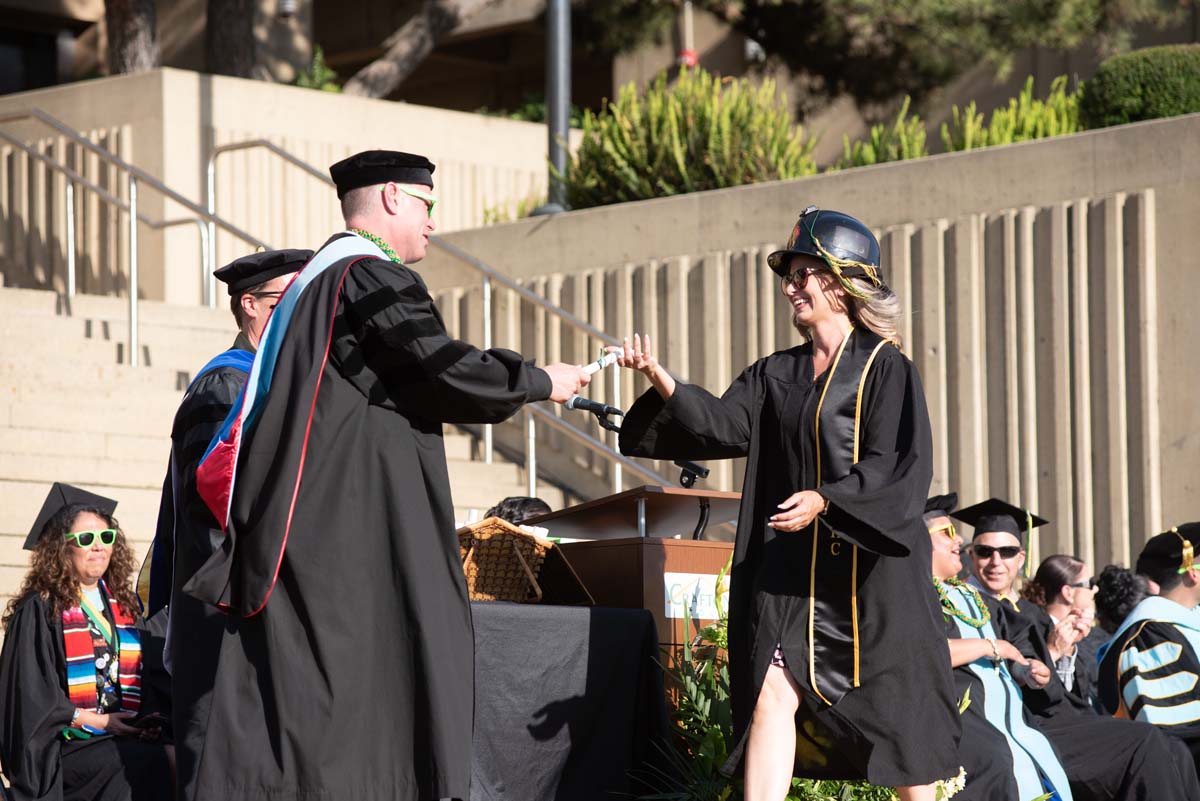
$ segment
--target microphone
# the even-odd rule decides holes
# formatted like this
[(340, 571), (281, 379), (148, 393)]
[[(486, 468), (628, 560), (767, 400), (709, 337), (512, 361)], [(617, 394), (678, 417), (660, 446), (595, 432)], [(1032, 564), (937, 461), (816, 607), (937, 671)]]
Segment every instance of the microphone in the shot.
[(623, 412), (618, 408), (606, 405), (602, 403), (585, 398), (578, 395), (574, 395), (564, 403), (565, 408), (590, 412), (599, 415), (623, 416)]

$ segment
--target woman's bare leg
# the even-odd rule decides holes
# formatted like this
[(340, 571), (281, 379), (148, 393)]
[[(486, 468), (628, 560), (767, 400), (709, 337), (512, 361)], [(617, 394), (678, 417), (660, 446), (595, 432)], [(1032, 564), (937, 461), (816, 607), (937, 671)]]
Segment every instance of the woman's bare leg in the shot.
[(789, 791), (795, 762), (796, 737), (795, 717), (800, 701), (800, 689), (788, 671), (773, 664), (768, 669), (754, 710), (745, 757), (745, 801), (782, 801)]
[(935, 784), (919, 786), (899, 787), (895, 788), (900, 801), (935, 801)]

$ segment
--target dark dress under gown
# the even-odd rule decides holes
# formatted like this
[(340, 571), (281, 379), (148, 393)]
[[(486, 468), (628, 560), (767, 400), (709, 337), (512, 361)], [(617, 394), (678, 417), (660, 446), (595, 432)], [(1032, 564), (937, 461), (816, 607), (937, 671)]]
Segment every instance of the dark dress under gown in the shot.
[[(797, 719), (797, 776), (862, 779), (885, 786), (917, 785), (956, 776), (959, 768), (955, 755), (960, 726), (938, 598), (930, 582), (931, 547), (922, 516), (932, 474), (932, 443), (924, 397), (916, 369), (895, 347), (868, 331), (854, 329), (830, 368), (814, 380), (811, 344), (772, 354), (747, 368), (719, 399), (698, 386), (681, 383), (666, 403), (652, 388), (633, 405), (624, 420), (619, 441), (625, 454), (658, 458), (710, 459), (748, 456), (732, 572), (729, 621), (734, 740), (728, 770), (738, 770), (756, 699), (778, 644), (804, 698)], [(779, 503), (798, 490), (819, 488), (830, 508), (811, 529), (781, 534), (765, 525)]]
[(74, 710), (66, 690), (66, 662), (61, 617), (48, 620), (48, 604), (35, 594), (21, 601), (8, 625), (0, 661), (0, 761), (16, 801), (165, 801), (173, 796), (166, 753), (162, 745), (108, 735), (64, 743), (59, 733), (70, 724)]

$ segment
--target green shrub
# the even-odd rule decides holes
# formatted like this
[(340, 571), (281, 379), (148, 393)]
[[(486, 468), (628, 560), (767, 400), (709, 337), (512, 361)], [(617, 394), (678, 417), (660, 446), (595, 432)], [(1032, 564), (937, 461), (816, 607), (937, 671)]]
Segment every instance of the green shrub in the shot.
[(888, 125), (882, 123), (872, 126), (867, 140), (859, 140), (851, 143), (848, 136), (843, 137), (844, 151), (843, 156), (836, 164), (834, 169), (843, 169), (928, 156), (924, 126), (918, 115), (908, 116), (912, 98), (906, 96), (894, 122)]
[(1068, 76), (1062, 75), (1055, 79), (1045, 100), (1033, 98), (1034, 79), (1030, 75), (1018, 97), (1009, 100), (1008, 106), (993, 110), (989, 124), (984, 126), (983, 114), (978, 112), (973, 100), (961, 113), (957, 105), (952, 107), (952, 122), (941, 125), (941, 136), (947, 151), (960, 151), (1075, 133), (1080, 130), (1079, 113), (1079, 91), (1067, 92)]
[(341, 92), (341, 88), (337, 81), (338, 75), (336, 71), (329, 67), (325, 61), (322, 48), (318, 45), (314, 47), (313, 58), (309, 69), (298, 74), (294, 81), (294, 85), (304, 88), (316, 89), (324, 91)]
[(783, 99), (776, 96), (774, 81), (767, 80), (755, 87), (746, 79), (722, 80), (698, 69), (681, 71), (676, 82), (670, 86), (663, 74), (641, 94), (631, 83), (621, 89), (617, 98), (598, 114), (584, 112), (582, 141), (569, 161), (563, 177), (568, 203), (574, 209), (803, 176), (817, 172), (811, 153), (815, 145), (794, 122)]
[(1080, 105), (1081, 116), (1087, 128), (1096, 128), (1167, 117), (1200, 111), (1200, 43), (1147, 48), (1109, 58), (1101, 64), (1095, 76), (1084, 84)]

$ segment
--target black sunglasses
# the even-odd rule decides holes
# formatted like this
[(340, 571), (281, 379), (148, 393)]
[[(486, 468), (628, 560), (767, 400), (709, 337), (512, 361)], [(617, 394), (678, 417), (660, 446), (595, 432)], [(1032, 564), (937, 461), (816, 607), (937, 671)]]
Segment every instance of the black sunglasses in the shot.
[(1011, 559), (1017, 556), (1021, 551), (1020, 546), (1001, 546), (997, 547), (980, 544), (971, 545), (973, 553), (979, 558), (985, 560), (990, 558), (994, 553), (998, 553), (1002, 559)]
[(1065, 585), (1074, 588), (1096, 589), (1098, 585), (1096, 579), (1093, 577), (1085, 581), (1072, 583)]

